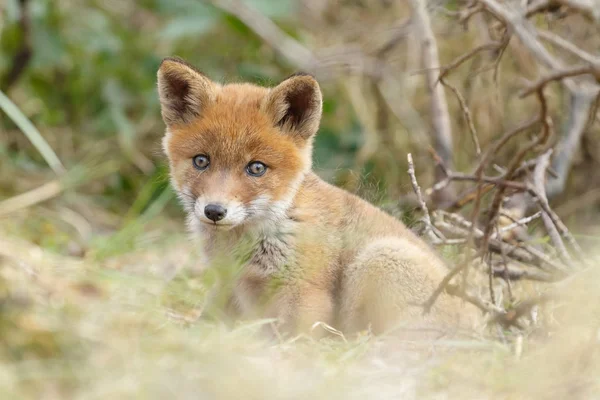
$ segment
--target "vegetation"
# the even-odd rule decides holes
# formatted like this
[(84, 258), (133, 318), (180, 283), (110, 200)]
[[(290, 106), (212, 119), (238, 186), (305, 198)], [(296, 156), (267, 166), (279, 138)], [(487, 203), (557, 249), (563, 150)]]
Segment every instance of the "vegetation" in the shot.
[[(600, 242), (600, 121), (596, 107), (600, 77), (600, 4), (563, 0), (527, 2), (491, 0), (431, 2), (371, 0), (312, 1), (272, 0), (143, 0), (137, 1), (5, 0), (0, 5), (0, 392), (1, 398), (332, 398), (428, 398), (436, 395), (459, 398), (590, 398), (598, 396), (600, 318), (596, 245)], [(155, 87), (157, 67), (164, 56), (182, 56), (215, 80), (273, 84), (301, 68), (317, 75), (324, 92), (324, 117), (315, 146), (315, 169), (324, 178), (377, 203), (437, 243), (451, 265), (468, 266), (470, 250), (493, 254), (488, 288), (488, 265), (471, 266), (470, 291), (457, 290), (488, 311), (491, 329), (461, 341), (401, 342), (365, 334), (353, 339), (336, 333), (320, 342), (307, 337), (268, 341), (259, 334), (267, 320), (226, 328), (215, 315), (201, 316), (208, 287), (227, 277), (222, 271), (198, 274), (198, 250), (187, 238), (180, 208), (168, 184), (168, 170), (159, 144), (164, 131)], [(496, 182), (457, 207), (456, 201), (473, 189), (485, 187), (475, 179), (456, 179), (483, 164), (481, 173), (491, 177), (521, 165), (529, 160), (532, 174), (508, 174), (502, 179), (540, 189), (533, 169), (558, 176), (541, 191), (548, 194), (549, 209), (540, 209), (538, 217), (555, 211), (557, 220), (533, 219), (517, 240), (549, 257), (511, 261), (511, 277), (503, 276), (501, 261), (514, 236), (493, 236), (511, 223), (503, 212), (518, 208), (520, 216), (533, 215), (536, 207)], [(422, 204), (413, 192), (406, 154), (414, 156), (415, 178), (432, 213), (432, 221), (421, 224)], [(557, 64), (544, 63), (520, 28), (533, 29)], [(443, 84), (449, 119), (446, 124), (431, 106)], [(431, 33), (439, 52), (439, 62), (422, 52), (421, 39)], [(534, 117), (532, 125), (502, 146), (494, 147), (505, 133)], [(525, 310), (529, 321), (518, 328), (512, 313)], [(506, 18), (505, 10), (526, 14), (529, 22)], [(516, 164), (515, 155), (532, 143), (537, 143)], [(451, 183), (437, 191), (429, 188), (446, 179)], [(495, 197), (518, 204), (494, 206)], [(494, 148), (485, 164), (481, 157)], [(573, 262), (581, 253), (585, 264)], [(498, 297), (488, 302), (490, 289)], [(571, 236), (583, 249), (572, 247)], [(441, 133), (453, 140), (449, 147)]]

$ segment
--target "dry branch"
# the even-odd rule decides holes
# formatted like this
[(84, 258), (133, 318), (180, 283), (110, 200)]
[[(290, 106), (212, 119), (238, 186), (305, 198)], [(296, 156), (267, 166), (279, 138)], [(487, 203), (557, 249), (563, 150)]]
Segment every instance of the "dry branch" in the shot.
[[(432, 30), (430, 18), (425, 0), (411, 0), (411, 5), (413, 12), (415, 25), (422, 41), (423, 63), (427, 88), (430, 96), (430, 104), (433, 127), (433, 142), (435, 150), (440, 156), (446, 166), (452, 169), (453, 163), (452, 151), (453, 150), (451, 124), (448, 106), (443, 87), (438, 84), (437, 70), (440, 66), (438, 51), (437, 42)], [(447, 201), (448, 197), (451, 197), (449, 193), (441, 194), (443, 201)], [(437, 176), (441, 176), (443, 172), (438, 169)]]
[(580, 13), (587, 18), (600, 23), (600, 6), (596, 0), (554, 0), (554, 2), (563, 5)]
[(540, 211), (528, 217), (523, 218), (514, 222), (514, 223), (503, 227), (498, 231), (498, 235), (501, 237), (503, 233), (508, 232), (518, 227), (522, 227), (527, 225), (530, 222), (540, 217), (542, 213), (541, 211)]
[[(533, 179), (535, 189), (537, 194), (537, 198), (540, 203), (544, 205), (544, 208), (549, 208), (548, 201), (545, 192), (545, 173), (550, 161), (550, 157), (552, 153), (552, 149), (550, 149), (538, 159), (538, 164), (534, 170)], [(572, 260), (561, 238), (557, 229), (548, 213), (542, 210), (542, 219), (553, 244), (558, 251), (561, 259), (568, 266)]]
[(555, 282), (559, 280), (559, 276), (550, 274), (544, 271), (536, 270), (529, 268), (523, 268), (519, 269), (507, 267), (506, 269), (504, 266), (502, 268), (498, 268), (494, 267), (493, 272), (495, 277), (501, 277), (506, 279), (509, 281), (526, 280), (530, 280), (544, 282)]
[(557, 35), (551, 32), (539, 29), (537, 31), (538, 36), (545, 40), (562, 49), (576, 56), (594, 66), (600, 65), (600, 57), (591, 54), (583, 50), (576, 46), (572, 43)]
[(486, 50), (497, 50), (501, 48), (502, 44), (501, 42), (493, 42), (489, 43), (486, 43), (475, 48), (465, 54), (460, 56), (454, 60), (449, 64), (442, 67), (439, 74), (438, 80), (441, 80), (448, 75), (451, 71), (459, 66), (479, 53)]
[(537, 116), (517, 125), (516, 127), (507, 132), (497, 141), (485, 152), (482, 158), (478, 164), (473, 174), (476, 175), (487, 167), (492, 160), (494, 156), (496, 156), (502, 147), (511, 139), (517, 135), (521, 133), (526, 131), (536, 125), (539, 121), (539, 117)]
[(513, 31), (527, 49), (539, 60), (545, 65), (550, 68), (558, 69), (563, 68), (563, 62), (557, 59), (549, 53), (537, 39), (533, 26), (515, 7), (505, 3), (500, 3), (495, 0), (477, 0), (481, 4)]
[(318, 62), (313, 53), (300, 43), (288, 35), (267, 17), (248, 5), (244, 1), (238, 0), (210, 0), (214, 5), (230, 14), (234, 15), (247, 26), (266, 43), (286, 58), (297, 67), (310, 71), (314, 70)]
[(556, 171), (556, 179), (549, 180), (546, 185), (546, 191), (548, 198), (552, 199), (557, 195), (563, 192), (569, 171), (576, 153), (580, 146), (581, 140), (585, 132), (589, 117), (592, 113), (593, 108), (599, 92), (593, 88), (589, 89), (582, 89), (570, 94), (569, 111), (568, 119), (561, 139), (557, 146), (556, 154), (552, 162), (552, 169)]
[[(505, 175), (507, 179), (511, 179), (514, 173), (521, 164), (528, 153), (536, 147), (540, 145), (545, 145), (548, 141), (551, 135), (552, 129), (551, 119), (548, 115), (548, 109), (546, 101), (541, 89), (537, 92), (541, 110), (540, 109), (539, 118), (542, 125), (542, 131), (536, 140), (531, 143), (520, 150), (511, 161), (508, 167)], [(484, 236), (481, 243), (481, 251), (485, 252), (488, 247), (489, 240), (497, 221), (497, 217), (506, 191), (506, 187), (500, 187), (493, 198), (490, 208), (487, 222), (485, 228)]]
[(481, 149), (477, 134), (471, 114), (471, 113), (466, 103), (466, 101), (458, 89), (454, 86), (447, 82), (442, 78), (440, 78), (440, 82), (445, 86), (449, 88), (456, 96), (468, 126), (469, 130), (476, 152), (478, 159), (481, 155)]
[(590, 74), (596, 77), (597, 76), (600, 81), (600, 68), (589, 65), (584, 65), (561, 70), (554, 71), (551, 73), (541, 78), (523, 90), (520, 94), (521, 99), (533, 93), (541, 90), (549, 83), (557, 80), (561, 80), (565, 78), (583, 75)]
[(504, 314), (505, 310), (498, 306), (490, 303), (471, 293), (461, 289), (458, 285), (452, 284), (448, 284), (446, 287), (446, 291), (448, 294), (456, 296), (474, 305), (482, 311), (489, 314), (493, 315)]
[[(396, 71), (392, 72), (386, 64), (377, 58), (369, 56), (361, 49), (356, 46), (339, 46), (325, 49), (317, 53), (312, 51), (278, 27), (274, 22), (244, 1), (240, 0), (209, 0), (214, 6), (236, 17), (267, 44), (286, 59), (294, 67), (314, 74), (321, 79), (330, 79), (338, 76), (342, 72), (367, 76), (371, 77), (376, 84), (385, 102), (394, 115), (401, 121), (417, 136), (426, 132), (424, 125), (409, 100), (396, 94), (404, 88), (403, 80), (398, 78)], [(412, 26), (412, 21), (403, 21), (393, 33), (389, 43), (394, 39), (399, 40), (398, 30), (402, 32)]]
[(412, 186), (422, 210), (424, 215), (423, 220), (425, 224), (425, 233), (429, 238), (434, 243), (441, 239), (440, 235), (436, 236), (435, 232), (436, 230), (432, 224), (428, 208), (422, 196), (421, 190), (416, 178), (415, 173), (414, 165), (411, 153), (407, 154), (408, 167), (408, 171), (411, 181)]
[[(445, 213), (440, 210), (433, 212), (433, 225), (451, 240), (463, 240), (468, 248), (474, 238), (477, 257), (487, 265), (489, 290), (492, 304), (495, 300), (493, 280), (497, 277), (506, 279), (512, 300), (510, 281), (523, 279), (551, 282), (564, 278), (573, 265), (570, 250), (582, 260), (583, 253), (569, 231), (549, 205), (548, 196), (556, 193), (552, 188), (562, 189), (575, 152), (579, 146), (583, 133), (590, 124), (600, 92), (600, 59), (559, 36), (549, 32), (538, 33), (537, 27), (526, 19), (538, 13), (550, 12), (563, 5), (572, 12), (587, 14), (595, 10), (582, 0), (542, 0), (529, 5), (526, 9), (514, 2), (495, 0), (475, 0), (472, 4), (457, 12), (455, 16), (470, 15), (482, 8), (494, 16), (496, 21), (488, 25), (489, 31), (503, 36), (500, 42), (488, 42), (465, 52), (439, 71), (439, 81), (455, 94), (476, 147), (477, 132), (467, 103), (458, 88), (448, 83), (447, 76), (455, 69), (481, 52), (490, 50), (500, 52), (493, 64), (496, 85), (499, 62), (512, 36), (518, 38), (526, 52), (533, 56), (541, 68), (538, 78), (522, 90), (521, 98), (535, 93), (539, 108), (537, 114), (504, 134), (485, 149), (471, 173), (454, 172), (434, 151), (434, 158), (445, 176), (424, 193), (431, 195), (454, 182), (473, 182), (450, 207), (455, 212), (474, 201), (470, 220), (457, 213)], [(445, 290), (468, 300), (483, 310), (499, 313), (495, 321), (506, 326), (519, 325), (518, 320), (528, 306), (506, 312), (501, 312), (479, 298), (466, 295), (466, 276), (469, 271), (469, 261), (456, 266), (449, 272), (424, 305), (425, 311), (429, 310), (439, 295)], [(544, 92), (545, 86), (559, 80), (571, 98), (570, 114), (552, 166), (550, 162), (554, 132), (553, 121)], [(551, 239), (551, 246), (534, 246), (527, 244), (528, 234), (524, 231), (517, 235), (509, 234), (512, 230), (523, 227), (541, 216)], [(494, 165), (494, 157), (513, 139), (535, 128), (539, 130), (532, 140), (524, 141), (504, 168)], [(584, 65), (569, 65), (542, 44), (541, 40), (548, 42), (558, 50), (574, 55), (583, 61)], [(486, 221), (477, 224), (483, 193), (492, 192), (491, 204), (488, 204)], [(502, 218), (504, 203), (508, 198), (514, 204), (520, 200), (519, 208), (510, 210), (511, 219)], [(525, 212), (536, 201), (541, 211), (527, 217)], [(462, 272), (463, 284), (457, 287), (449, 282)], [(553, 260), (554, 251), (548, 251), (550, 247), (557, 252), (561, 261)], [(436, 66), (425, 66), (425, 73), (431, 73)], [(492, 166), (499, 172), (498, 176), (490, 176)], [(547, 173), (556, 179), (546, 178)]]

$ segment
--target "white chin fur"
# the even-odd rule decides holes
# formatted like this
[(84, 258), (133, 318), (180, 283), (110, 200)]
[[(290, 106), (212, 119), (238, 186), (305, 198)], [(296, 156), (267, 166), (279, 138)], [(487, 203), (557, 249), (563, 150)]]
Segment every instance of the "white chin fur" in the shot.
[[(217, 202), (227, 210), (225, 217), (216, 223), (217, 226), (228, 227), (234, 227), (244, 222), (247, 217), (247, 213), (244, 206), (238, 202)], [(201, 224), (206, 225), (210, 228), (215, 226), (215, 222), (206, 217), (204, 210), (206, 206), (209, 202), (202, 198), (198, 198), (195, 202), (193, 212), (194, 216)]]
[(192, 232), (203, 233), (207, 233), (219, 230), (226, 231), (242, 225), (247, 229), (266, 233), (269, 231), (276, 230), (279, 223), (285, 219), (287, 210), (290, 204), (290, 201), (278, 201), (272, 202), (269, 196), (260, 196), (246, 205), (236, 202), (220, 202), (227, 210), (226, 217), (216, 223), (205, 216), (204, 209), (208, 202), (202, 198), (197, 198), (190, 210), (188, 208), (188, 227)]

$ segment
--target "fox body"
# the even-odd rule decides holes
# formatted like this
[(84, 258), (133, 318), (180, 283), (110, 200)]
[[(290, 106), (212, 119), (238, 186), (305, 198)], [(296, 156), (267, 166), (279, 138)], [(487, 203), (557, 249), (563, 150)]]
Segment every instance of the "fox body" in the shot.
[(399, 221), (358, 197), (326, 183), (311, 171), (312, 144), (321, 119), (322, 101), (319, 85), (312, 76), (301, 74), (291, 76), (275, 87), (266, 88), (248, 84), (221, 84), (214, 82), (181, 59), (166, 58), (158, 70), (158, 87), (163, 119), (168, 128), (162, 144), (169, 160), (172, 185), (178, 193), (187, 214), (189, 230), (201, 238), (209, 262), (221, 255), (237, 255), (236, 250), (244, 245), (248, 250), (242, 257), (244, 266), (234, 288), (231, 303), (233, 311), (241, 317), (274, 317), (292, 331), (307, 331), (317, 321), (339, 326), (347, 332), (370, 328), (377, 332), (382, 332), (398, 323), (422, 323), (446, 324), (473, 319), (473, 311), (454, 298), (442, 293), (429, 314), (423, 316), (422, 305), (433, 292), (448, 270), (429, 247)]

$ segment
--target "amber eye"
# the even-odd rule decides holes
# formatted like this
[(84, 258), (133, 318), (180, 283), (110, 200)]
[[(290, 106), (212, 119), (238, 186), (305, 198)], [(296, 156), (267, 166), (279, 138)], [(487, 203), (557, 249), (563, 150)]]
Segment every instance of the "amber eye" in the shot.
[(210, 162), (209, 157), (206, 155), (201, 154), (193, 157), (192, 161), (195, 168), (199, 170), (204, 170), (209, 167)]
[(256, 177), (258, 177), (263, 176), (267, 169), (267, 166), (261, 162), (255, 161), (250, 163), (249, 163), (247, 167), (246, 168), (246, 172), (250, 175)]

